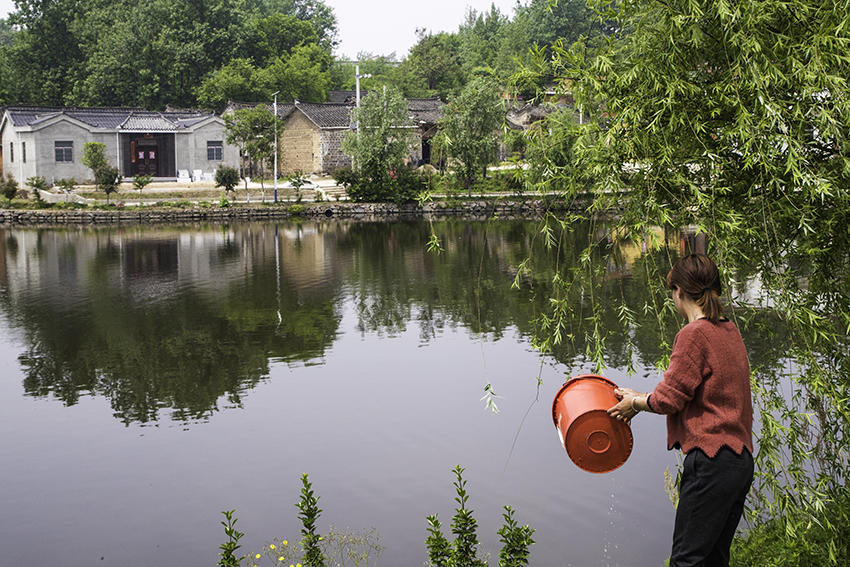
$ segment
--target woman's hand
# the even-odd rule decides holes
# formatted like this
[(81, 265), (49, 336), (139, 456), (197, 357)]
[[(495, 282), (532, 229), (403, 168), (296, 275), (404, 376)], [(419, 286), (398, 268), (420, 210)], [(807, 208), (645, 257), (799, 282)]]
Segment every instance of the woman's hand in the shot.
[(634, 402), (635, 398), (644, 396), (645, 395), (630, 388), (618, 388), (614, 390), (615, 395), (620, 401), (614, 406), (607, 410), (608, 414), (616, 419), (628, 422), (639, 412)]

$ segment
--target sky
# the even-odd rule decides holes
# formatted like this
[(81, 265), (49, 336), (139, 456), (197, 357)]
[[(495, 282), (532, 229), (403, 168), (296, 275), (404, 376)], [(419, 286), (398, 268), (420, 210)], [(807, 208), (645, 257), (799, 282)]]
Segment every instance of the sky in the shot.
[[(512, 17), (516, 0), (325, 0), (326, 4), (334, 8), (338, 24), (340, 44), (336, 51), (337, 55), (353, 59), (359, 52), (367, 52), (378, 55), (388, 55), (394, 51), (400, 61), (416, 41), (415, 30), (419, 27), (434, 32), (446, 31), (453, 32), (462, 23), (468, 6), (480, 12), (489, 10), (491, 3), (496, 5), (504, 15)], [(13, 0), (0, 0), (0, 17), (5, 18), (14, 7)]]

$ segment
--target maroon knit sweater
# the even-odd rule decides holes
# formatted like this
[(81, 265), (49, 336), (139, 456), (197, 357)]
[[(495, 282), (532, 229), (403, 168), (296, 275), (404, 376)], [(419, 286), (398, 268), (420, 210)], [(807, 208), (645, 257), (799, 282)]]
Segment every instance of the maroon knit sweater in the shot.
[(740, 455), (744, 447), (753, 453), (752, 432), (753, 415), (750, 384), (750, 369), (745, 346), (737, 328), (731, 321), (723, 320), (714, 324), (705, 319), (698, 319), (684, 326), (675, 337), (669, 366), (664, 374), (663, 381), (656, 386), (649, 399), (650, 407), (655, 412), (667, 415), (668, 449), (679, 447), (685, 454), (694, 448), (700, 448), (708, 457), (713, 457), (724, 444)]

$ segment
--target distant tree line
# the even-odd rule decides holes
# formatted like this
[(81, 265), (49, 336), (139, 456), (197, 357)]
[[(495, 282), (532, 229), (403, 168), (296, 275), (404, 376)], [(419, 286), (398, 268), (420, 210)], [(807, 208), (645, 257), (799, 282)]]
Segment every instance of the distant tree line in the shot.
[[(279, 100), (324, 101), (328, 90), (354, 88), (354, 63), (334, 56), (338, 29), (334, 11), (321, 0), (149, 0), (141, 4), (124, 0), (17, 0), (8, 20), (0, 20), (0, 104), (107, 106), (136, 106), (154, 110), (170, 106), (222, 109), (228, 100), (249, 101), (269, 100), (276, 90)], [(609, 32), (608, 25), (593, 14), (582, 0), (562, 0), (551, 6), (549, 0), (531, 0), (517, 4), (512, 18), (492, 5), (488, 12), (469, 11), (455, 33), (418, 30), (418, 40), (407, 55), (359, 53), (361, 72), (373, 75), (360, 85), (367, 90), (387, 85), (397, 88), (405, 97), (439, 96), (449, 101), (475, 77), (485, 76), (502, 84), (518, 69), (518, 63), (534, 45), (548, 53), (559, 41), (568, 44), (583, 35), (593, 37)], [(554, 75), (546, 69), (538, 76), (541, 83)]]

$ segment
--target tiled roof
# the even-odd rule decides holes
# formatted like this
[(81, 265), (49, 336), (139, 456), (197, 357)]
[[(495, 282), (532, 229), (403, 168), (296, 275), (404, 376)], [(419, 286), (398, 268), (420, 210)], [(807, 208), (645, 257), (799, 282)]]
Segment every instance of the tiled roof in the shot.
[(333, 103), (303, 103), (299, 102), (295, 104), (304, 114), (320, 128), (348, 128), (351, 124), (351, 119), (350, 115), (351, 111), (354, 107), (352, 105)]
[(172, 131), (177, 129), (177, 120), (173, 121), (167, 120), (163, 115), (139, 115), (132, 113), (120, 124), (119, 128), (123, 130), (144, 131)]
[(442, 107), (446, 105), (441, 101), (439, 97), (432, 97), (430, 98), (414, 98), (408, 99), (408, 107), (412, 118), (415, 122), (427, 124), (436, 124), (442, 114)]
[(286, 119), (296, 108), (294, 104), (290, 103), (279, 103), (277, 109), (277, 114), (280, 119)]
[[(408, 99), (408, 108), (415, 123), (423, 124), (436, 124), (441, 115), (441, 108), (445, 105), (438, 96), (427, 98), (412, 98)], [(332, 90), (328, 92), (328, 99), (330, 103), (352, 105), (356, 104), (356, 92), (349, 90)], [(370, 91), (365, 90), (361, 90), (361, 100), (367, 96)]]
[[(352, 90), (330, 90), (328, 93), (328, 102), (346, 104), (356, 104), (356, 91)], [(361, 89), (361, 99), (365, 97), (368, 91)]]
[(172, 131), (188, 127), (212, 115), (211, 113), (185, 111), (177, 112), (156, 112), (135, 108), (92, 108), (70, 107), (41, 107), (12, 106), (4, 108), (14, 127), (35, 126), (55, 117), (64, 115), (86, 124), (94, 128), (99, 128), (121, 130)]

